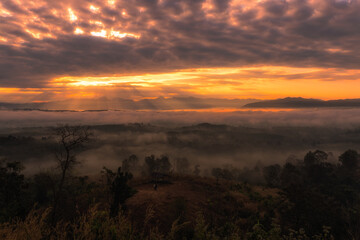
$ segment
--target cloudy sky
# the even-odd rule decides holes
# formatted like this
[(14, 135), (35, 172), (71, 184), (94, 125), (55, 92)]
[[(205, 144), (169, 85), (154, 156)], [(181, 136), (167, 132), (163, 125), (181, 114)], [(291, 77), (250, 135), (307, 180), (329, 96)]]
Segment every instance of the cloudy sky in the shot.
[(356, 0), (60, 0), (0, 0), (0, 102), (43, 102), (71, 98), (121, 97), (135, 99), (180, 96), (227, 98), (247, 98), (270, 99), (289, 96), (327, 99), (348, 98), (359, 98), (360, 82), (360, 1)]

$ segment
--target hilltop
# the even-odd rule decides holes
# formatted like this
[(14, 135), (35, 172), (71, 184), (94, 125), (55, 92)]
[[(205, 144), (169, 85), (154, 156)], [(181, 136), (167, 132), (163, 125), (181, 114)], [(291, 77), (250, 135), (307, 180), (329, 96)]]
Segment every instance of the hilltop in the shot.
[(292, 98), (288, 97), (288, 98), (279, 99), (262, 101), (245, 104), (243, 108), (332, 108), (339, 107), (337, 108), (350, 107), (360, 107), (360, 99), (349, 99), (331, 100), (309, 99), (298, 97), (300, 98)]
[(160, 229), (165, 232), (170, 231), (173, 223), (180, 218), (182, 222), (189, 222), (189, 225), (194, 225), (199, 214), (202, 214), (208, 222), (214, 225), (221, 225), (225, 223), (233, 224), (241, 226), (243, 231), (250, 231), (252, 227), (255, 223), (258, 215), (264, 216), (266, 213), (264, 206), (265, 201), (274, 201), (281, 196), (277, 193), (281, 190), (276, 189), (253, 186), (243, 183), (219, 179), (191, 176), (175, 177), (170, 182), (159, 184), (156, 192), (153, 188), (153, 183), (146, 182), (142, 183), (135, 183), (134, 187), (138, 192), (126, 202), (131, 219), (140, 224), (145, 222), (146, 214), (149, 210), (153, 211), (152, 220), (155, 224), (157, 222)]

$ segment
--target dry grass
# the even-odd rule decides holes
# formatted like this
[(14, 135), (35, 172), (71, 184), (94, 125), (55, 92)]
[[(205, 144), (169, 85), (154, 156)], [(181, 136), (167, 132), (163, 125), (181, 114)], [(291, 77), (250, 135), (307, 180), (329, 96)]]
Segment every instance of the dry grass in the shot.
[[(117, 239), (121, 240), (152, 239), (176, 239), (191, 228), (195, 239), (207, 238), (205, 239), (217, 239), (214, 234), (210, 233), (206, 222), (217, 225), (228, 221), (228, 217), (236, 211), (254, 212), (259, 211), (258, 207), (259, 203), (250, 199), (246, 193), (232, 189), (233, 182), (223, 181), (218, 182), (214, 179), (197, 177), (174, 177), (171, 184), (159, 184), (157, 192), (154, 190), (152, 184), (145, 181), (136, 183), (137, 194), (127, 200), (128, 211), (126, 215), (121, 214), (116, 218), (110, 218), (108, 213), (103, 206), (97, 205), (90, 208), (85, 214), (73, 213), (78, 216), (73, 221), (59, 222), (55, 226), (51, 226), (48, 221), (51, 209), (35, 210), (31, 211), (26, 219), (0, 225), (0, 239), (9, 240), (36, 240), (40, 239), (53, 240), (57, 239), (62, 240), (68, 239), (81, 240)], [(233, 223), (239, 226), (231, 239), (240, 239), (238, 233), (243, 230), (238, 228), (245, 225), (247, 220), (245, 218)], [(273, 191), (269, 192), (256, 188), (262, 195), (275, 195)]]
[(107, 212), (98, 210), (97, 206), (90, 208), (87, 214), (82, 215), (75, 222), (58, 222), (55, 227), (50, 225), (47, 220), (51, 211), (51, 209), (32, 211), (24, 221), (18, 220), (12, 223), (2, 224), (0, 227), (0, 238), (6, 240), (37, 240), (42, 239), (55, 240), (63, 240), (72, 239), (76, 240), (117, 239), (122, 240), (143, 239), (133, 228), (130, 222), (122, 215), (116, 218), (110, 218)]

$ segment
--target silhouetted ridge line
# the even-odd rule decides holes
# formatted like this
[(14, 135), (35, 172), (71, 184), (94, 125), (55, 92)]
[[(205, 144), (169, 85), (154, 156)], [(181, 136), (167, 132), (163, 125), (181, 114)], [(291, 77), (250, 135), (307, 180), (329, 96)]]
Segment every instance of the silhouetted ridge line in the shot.
[(326, 100), (328, 101), (317, 99), (294, 98), (282, 98), (284, 99), (269, 100), (251, 103), (245, 105), (244, 108), (324, 108), (347, 107), (360, 107), (360, 99), (350, 99), (330, 100)]

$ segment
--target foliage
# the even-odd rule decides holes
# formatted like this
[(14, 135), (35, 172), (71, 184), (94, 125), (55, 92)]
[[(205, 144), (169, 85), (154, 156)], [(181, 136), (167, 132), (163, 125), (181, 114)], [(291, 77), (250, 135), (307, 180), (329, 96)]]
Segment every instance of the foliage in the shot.
[[(137, 157), (133, 155), (124, 160), (116, 172), (104, 167), (103, 172), (104, 183), (94, 183), (87, 177), (76, 177), (69, 173), (77, 162), (76, 157), (84, 143), (90, 139), (87, 130), (64, 128), (59, 133), (59, 148), (62, 153), (57, 156), (60, 172), (60, 176), (53, 172), (41, 172), (28, 178), (22, 174), (23, 166), (18, 162), (1, 162), (0, 167), (0, 234), (0, 239), (171, 239), (175, 240), (192, 239), (248, 239), (291, 240), (298, 239), (309, 240), (360, 239), (360, 203), (359, 154), (354, 150), (349, 150), (340, 155), (338, 164), (328, 162), (328, 153), (318, 150), (308, 152), (301, 162), (292, 163), (288, 162), (283, 165), (257, 166), (253, 169), (237, 169), (230, 166), (212, 169), (211, 173), (218, 180), (216, 184), (208, 178), (194, 177), (192, 179), (204, 179), (201, 188), (204, 193), (204, 200), (191, 206), (185, 196), (168, 201), (170, 208), (166, 208), (161, 204), (167, 201), (156, 203), (158, 209), (163, 207), (163, 211), (155, 212), (154, 208), (149, 206), (142, 222), (135, 218), (126, 210), (127, 200), (135, 194), (131, 171), (136, 171), (141, 166)], [(160, 173), (170, 177), (172, 166), (167, 156), (156, 157), (152, 155), (145, 158), (144, 168), (148, 174)], [(189, 172), (189, 161), (178, 157), (175, 161), (175, 171), (185, 174)], [(263, 178), (262, 185), (257, 186), (242, 180), (247, 179), (257, 179)], [(145, 193), (154, 196), (163, 196), (161, 191), (156, 192), (151, 190)], [(195, 166), (195, 176), (200, 173), (199, 166)], [(161, 221), (167, 221), (168, 228), (164, 229)], [(56, 221), (52, 221), (54, 213), (58, 213)], [(212, 191), (211, 197), (206, 195)], [(160, 214), (171, 216), (166, 218)]]
[(275, 187), (279, 186), (280, 182), (280, 180), (281, 166), (278, 164), (274, 164), (276, 165), (272, 165), (265, 167), (264, 166), (263, 173), (264, 177), (267, 184), (271, 187)]
[(190, 163), (188, 159), (186, 158), (176, 158), (175, 161), (175, 168), (177, 172), (181, 174), (185, 174), (189, 173)]
[(121, 205), (124, 210), (125, 206), (125, 201), (137, 192), (126, 184), (133, 177), (131, 173), (125, 172), (122, 171), (121, 167), (118, 168), (117, 172), (114, 172), (109, 169), (105, 167), (104, 167), (102, 172), (106, 179), (106, 182), (110, 193), (112, 197), (111, 205), (110, 210), (110, 215), (111, 217), (115, 217), (118, 215), (119, 211), (119, 206)]
[(122, 170), (125, 172), (129, 172), (134, 173), (136, 170), (137, 172), (139, 160), (137, 156), (133, 154), (129, 156), (129, 158), (123, 160), (122, 163)]
[(60, 170), (60, 177), (57, 189), (55, 189), (54, 194), (52, 213), (52, 218), (53, 224), (56, 220), (59, 203), (63, 196), (63, 190), (67, 175), (71, 171), (75, 165), (79, 163), (76, 158), (76, 154), (83, 145), (85, 143), (89, 141), (91, 135), (92, 135), (88, 127), (82, 126), (75, 126), (63, 125), (65, 126), (60, 126), (54, 129), (54, 132), (57, 138), (58, 143), (58, 147), (55, 153), (58, 166)]
[(150, 175), (154, 173), (160, 173), (165, 174), (170, 172), (171, 168), (172, 167), (168, 157), (164, 155), (160, 156), (162, 157), (157, 158), (153, 155), (145, 157), (145, 173), (148, 175)]
[(25, 180), (24, 175), (20, 173), (23, 169), (23, 166), (18, 162), (4, 162), (0, 162), (0, 222), (6, 221), (15, 216), (25, 216), (27, 209), (26, 203)]
[(339, 157), (339, 161), (343, 164), (341, 165), (348, 170), (352, 171), (357, 169), (359, 166), (360, 157), (357, 151), (349, 149), (345, 152)]

